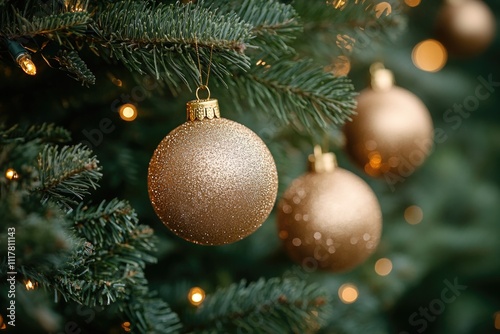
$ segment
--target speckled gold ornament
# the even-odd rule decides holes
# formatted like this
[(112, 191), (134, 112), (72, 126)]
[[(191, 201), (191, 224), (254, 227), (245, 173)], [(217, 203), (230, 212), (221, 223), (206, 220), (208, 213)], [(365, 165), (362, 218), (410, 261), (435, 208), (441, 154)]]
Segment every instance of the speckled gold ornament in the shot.
[(151, 159), (148, 172), (148, 188), (150, 198), (156, 213), (165, 225), (175, 234), (191, 242), (204, 245), (220, 245), (235, 242), (251, 234), (265, 221), (273, 207), (276, 198), (278, 182), (276, 167), (272, 156), (265, 144), (254, 132), (240, 124), (220, 117), (217, 99), (189, 101), (187, 107), (188, 121), (170, 132), (159, 144)]
[(391, 72), (376, 65), (372, 70), (372, 81), (371, 88), (364, 89), (357, 98), (357, 112), (352, 121), (346, 123), (343, 130), (346, 138), (346, 150), (355, 163), (361, 167), (368, 175), (375, 177), (384, 177), (388, 179), (409, 177), (426, 159), (432, 150), (433, 144), (434, 131), (431, 117), (426, 107), (420, 99), (412, 93), (402, 88), (393, 85), (393, 78)]
[(438, 13), (436, 23), (436, 33), (437, 37), (444, 45), (450, 54), (461, 57), (473, 57), (483, 52), (490, 45), (494, 38), (496, 29), (495, 17), (489, 7), (483, 1), (477, 0), (447, 0)]
[(370, 187), (360, 178), (347, 170), (337, 167), (332, 153), (320, 154), (316, 151), (315, 156), (310, 158), (312, 160), (311, 171), (294, 180), (283, 196), (279, 204), (277, 217), (279, 236), (283, 241), (287, 253), (294, 261), (311, 270), (317, 269), (338, 272), (350, 270), (364, 261), (376, 248), (379, 242), (382, 225), (381, 210), (377, 199)]

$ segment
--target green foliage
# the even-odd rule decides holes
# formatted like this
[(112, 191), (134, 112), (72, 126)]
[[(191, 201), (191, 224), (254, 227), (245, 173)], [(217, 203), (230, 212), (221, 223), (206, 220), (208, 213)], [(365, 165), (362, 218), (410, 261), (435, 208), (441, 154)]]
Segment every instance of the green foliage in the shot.
[(173, 312), (165, 302), (153, 295), (149, 295), (144, 297), (140, 297), (130, 296), (130, 300), (124, 308), (124, 313), (127, 319), (131, 319), (132, 325), (131, 330), (132, 332), (165, 334), (172, 333), (178, 333), (182, 326), (179, 321), (179, 317)]
[(236, 83), (238, 87), (246, 92), (245, 96), (249, 98), (250, 107), (274, 113), (277, 118), (287, 124), (291, 124), (303, 131), (308, 131), (312, 132), (319, 127), (326, 127), (332, 124), (340, 126), (354, 113), (355, 105), (354, 99), (355, 93), (350, 80), (344, 77), (336, 77), (307, 61), (288, 61), (282, 61), (264, 66), (257, 65), (247, 74), (237, 78)]
[[(406, 27), (406, 18), (402, 13), (402, 1), (394, 0), (384, 2), (373, 0), (347, 0), (344, 5), (336, 8), (337, 1), (327, 1), (326, 7), (324, 2), (303, 0), (294, 1), (294, 6), (305, 22), (303, 36), (307, 36), (307, 40), (300, 40), (301, 44), (300, 51), (306, 54), (331, 60), (334, 56), (339, 54), (360, 56), (366, 54), (367, 50), (372, 50), (381, 44), (381, 42), (394, 41), (402, 34)], [(308, 46), (315, 45), (314, 51)], [(384, 3), (391, 5), (387, 8)]]
[(102, 175), (99, 171), (98, 162), (97, 158), (92, 155), (92, 151), (83, 145), (79, 144), (75, 146), (65, 146), (60, 149), (56, 146), (45, 146), (39, 155), (38, 160), (38, 166), (39, 184), (34, 187), (32, 191), (42, 194), (42, 202), (50, 200), (57, 202), (70, 211), (72, 206), (79, 203), (83, 199), (84, 195), (89, 194), (89, 188), (96, 189), (98, 182)]
[[(323, 2), (314, 3), (299, 1), (293, 5), (272, 1), (257, 0), (233, 1), (202, 1), (198, 4), (172, 4), (125, 0), (105, 3), (71, 1), (62, 5), (56, 2), (40, 6), (36, 0), (21, 8), (14, 6), (0, 16), (0, 37), (17, 40), (26, 47), (38, 51), (47, 59), (56, 59), (62, 69), (84, 85), (94, 84), (95, 77), (82, 57), (84, 48), (88, 48), (107, 62), (120, 63), (131, 72), (151, 75), (165, 84), (174, 92), (200, 85), (199, 55), (201, 66), (201, 78), (208, 78), (208, 67), (217, 85), (240, 89), (233, 94), (240, 96), (248, 93), (248, 102), (238, 105), (272, 105), (274, 109), (260, 108), (271, 116), (275, 114), (286, 123), (293, 123), (297, 129), (309, 129), (312, 122), (323, 127), (330, 125), (341, 125), (351, 116), (354, 103), (351, 87), (346, 79), (335, 80), (327, 78), (321, 70), (324, 65), (310, 65), (309, 60), (294, 51), (295, 39), (300, 40), (302, 28), (299, 15), (319, 16), (318, 26), (335, 39), (342, 30), (341, 26), (366, 27), (376, 21), (382, 28), (379, 37), (400, 26), (393, 15), (374, 18), (373, 1), (348, 2), (341, 11), (330, 8)], [(297, 78), (308, 75), (308, 81), (304, 87), (299, 87), (290, 80), (291, 71), (298, 71)], [(250, 66), (261, 61), (273, 64), (273, 69), (265, 72)], [(333, 82), (333, 89), (316, 89), (329, 82)], [(307, 23), (304, 29), (316, 29)], [(234, 84), (239, 78), (244, 84)], [(48, 43), (56, 41), (59, 46)]]
[(28, 10), (29, 6), (26, 5), (24, 12), (12, 6), (12, 13), (3, 13), (0, 28), (5, 36), (10, 39), (24, 37), (33, 37), (37, 35), (41, 35), (50, 39), (57, 41), (61, 44), (67, 40), (68, 35), (81, 35), (85, 34), (87, 27), (91, 20), (90, 14), (86, 12), (84, 7), (81, 11), (70, 12), (61, 7), (62, 12), (58, 13), (47, 12), (47, 6), (40, 9), (45, 15), (39, 16)]
[[(294, 51), (289, 45), (295, 38), (302, 29), (296, 12), (292, 6), (273, 1), (261, 0), (246, 0), (244, 1), (224, 0), (221, 12), (226, 15), (224, 11), (236, 13), (242, 20), (250, 25), (253, 38), (251, 42), (253, 47), (257, 47), (258, 56), (253, 58), (259, 59), (270, 56), (277, 60), (280, 55), (287, 53), (293, 53)], [(206, 1), (202, 4), (208, 4), (213, 7), (216, 6), (221, 6), (221, 1)]]
[(6, 130), (4, 124), (0, 125), (0, 144), (19, 143), (26, 143), (30, 141), (35, 141), (43, 143), (64, 143), (71, 140), (71, 135), (66, 129), (56, 126), (53, 124), (44, 123), (40, 125), (32, 125), (28, 127), (20, 127), (19, 125), (15, 125), (7, 129)]
[[(6, 258), (8, 228), (16, 228), (16, 269), (19, 274), (18, 279), (24, 281), (29, 280), (39, 287), (55, 293), (56, 301), (61, 298), (89, 307), (115, 304), (122, 312), (129, 309), (128, 318), (139, 333), (169, 333), (179, 328), (177, 315), (171, 311), (165, 303), (150, 294), (144, 272), (146, 264), (153, 263), (157, 260), (152, 254), (155, 250), (155, 238), (151, 227), (139, 224), (136, 213), (127, 202), (116, 199), (94, 206), (81, 202), (91, 187), (95, 189), (101, 177), (97, 160), (91, 150), (80, 145), (59, 147), (53, 144), (69, 139), (69, 132), (46, 123), (40, 126), (0, 128), (0, 170), (4, 173), (7, 168), (14, 167), (18, 174), (18, 179), (0, 178), (0, 211), (3, 217), (0, 232), (1, 255)], [(0, 271), (3, 278), (9, 270), (6, 262), (1, 262)]]
[(77, 52), (73, 50), (69, 51), (65, 50), (61, 50), (56, 58), (64, 69), (69, 72), (71, 76), (86, 86), (93, 85), (96, 79), (94, 75), (88, 68), (84, 61), (82, 60)]
[(238, 283), (217, 291), (206, 299), (201, 307), (189, 321), (192, 325), (186, 329), (187, 332), (206, 333), (232, 332), (239, 331), (258, 333), (303, 333), (314, 328), (319, 328), (323, 322), (324, 315), (329, 309), (323, 291), (314, 285), (308, 285), (305, 281), (297, 279), (284, 279), (275, 278), (267, 280), (260, 279), (247, 285), (245, 281)]
[(220, 15), (215, 11), (199, 6), (190, 4), (181, 6), (160, 4), (152, 5), (147, 2), (126, 1), (110, 4), (96, 14), (94, 29), (101, 38), (90, 46), (107, 59), (115, 58), (123, 63), (130, 70), (154, 75), (158, 79), (163, 79), (171, 86), (177, 86), (179, 80), (188, 86), (190, 82), (198, 82), (199, 74), (196, 59), (196, 45), (205, 64), (208, 62), (210, 51), (213, 47), (214, 58), (213, 75), (221, 79), (229, 75), (228, 67), (233, 66), (244, 69), (249, 67), (249, 61), (243, 52), (250, 34), (249, 27), (245, 24), (234, 14)]

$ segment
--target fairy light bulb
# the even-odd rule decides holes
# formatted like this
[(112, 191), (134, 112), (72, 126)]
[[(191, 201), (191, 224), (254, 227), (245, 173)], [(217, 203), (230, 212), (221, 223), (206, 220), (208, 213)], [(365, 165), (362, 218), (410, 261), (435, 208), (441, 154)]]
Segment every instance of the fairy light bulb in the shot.
[(30, 290), (34, 290), (35, 288), (36, 283), (35, 285), (31, 280), (27, 280), (25, 283), (25, 286), (28, 291)]
[(31, 56), (27, 53), (22, 53), (24, 54), (19, 55), (16, 60), (19, 65), (23, 70), (23, 71), (29, 75), (36, 75), (36, 67), (32, 60), (31, 61)]
[(5, 175), (7, 179), (11, 180), (16, 179), (18, 178), (18, 174), (17, 173), (14, 169), (10, 168), (6, 170)]
[(198, 287), (194, 287), (190, 289), (188, 295), (188, 299), (191, 304), (197, 306), (203, 303), (203, 302), (205, 298), (205, 291), (202, 289)]
[(137, 117), (137, 108), (132, 104), (126, 103), (128, 104), (124, 104), (119, 108), (119, 112), (120, 118), (126, 121), (132, 121), (136, 119)]
[(28, 51), (18, 42), (14, 40), (5, 40), (6, 45), (9, 52), (12, 57), (23, 70), (23, 71), (29, 75), (36, 75), (36, 67), (32, 60), (30, 55)]

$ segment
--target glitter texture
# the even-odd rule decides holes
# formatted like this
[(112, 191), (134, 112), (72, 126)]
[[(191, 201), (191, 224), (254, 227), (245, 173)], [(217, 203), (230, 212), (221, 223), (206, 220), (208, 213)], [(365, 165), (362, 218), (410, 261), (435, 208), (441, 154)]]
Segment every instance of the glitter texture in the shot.
[[(285, 245), (285, 249), (292, 259), (302, 265), (329, 271), (347, 271), (364, 261), (375, 250), (380, 238), (382, 226), (382, 219), (380, 207), (377, 199), (373, 192), (363, 180), (352, 173), (336, 166), (332, 172), (309, 172), (294, 180), (283, 196), (278, 207), (278, 229)], [(302, 199), (296, 204), (297, 195)], [(302, 217), (298, 222), (297, 217)], [(308, 217), (307, 222), (304, 217)]]
[(219, 245), (231, 243), (244, 238), (261, 226), (273, 208), (277, 193), (278, 183), (277, 172), (273, 157), (264, 143), (255, 133), (241, 124), (222, 118), (216, 118), (187, 122), (176, 128), (165, 137), (158, 146), (151, 159), (148, 172), (148, 188), (151, 201), (156, 213), (165, 225), (177, 235), (191, 242), (206, 245)]

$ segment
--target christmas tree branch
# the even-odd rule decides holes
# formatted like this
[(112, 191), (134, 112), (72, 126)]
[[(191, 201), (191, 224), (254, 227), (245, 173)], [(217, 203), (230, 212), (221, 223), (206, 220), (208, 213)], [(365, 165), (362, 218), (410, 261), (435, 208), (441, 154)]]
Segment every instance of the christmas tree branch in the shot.
[(40, 143), (62, 143), (69, 142), (71, 138), (70, 132), (61, 127), (58, 127), (53, 124), (44, 123), (40, 125), (32, 125), (29, 127), (21, 127), (17, 125), (11, 127), (5, 130), (5, 125), (0, 125), (0, 144), (17, 143), (24, 143), (35, 140)]
[[(394, 40), (399, 37), (406, 27), (406, 19), (402, 13), (402, 7), (401, 2), (394, 0), (383, 2), (373, 0), (339, 1), (315, 2), (304, 0), (294, 1), (294, 6), (306, 23), (304, 27), (305, 35), (312, 39), (303, 42), (304, 46), (314, 44), (317, 48), (315, 52), (330, 57), (336, 53), (350, 54), (354, 52), (366, 52), (367, 47), (374, 47), (375, 42)], [(306, 47), (300, 50), (307, 54), (312, 51)], [(332, 48), (335, 44), (339, 48)]]
[[(270, 56), (277, 59), (280, 54), (289, 53), (293, 53), (293, 49), (288, 44), (295, 39), (297, 35), (302, 29), (298, 19), (298, 15), (292, 6), (275, 1), (261, 0), (247, 0), (243, 1), (225, 0), (223, 3), (222, 10), (235, 13), (245, 22), (252, 26), (251, 32), (254, 37), (252, 40), (252, 45), (258, 47), (259, 53), (259, 58)], [(221, 6), (221, 1), (206, 1), (204, 4), (216, 5)]]
[(70, 73), (70, 76), (79, 81), (86, 86), (93, 85), (96, 79), (94, 75), (88, 68), (85, 62), (82, 60), (77, 52), (73, 50), (69, 51), (65, 50), (61, 50), (55, 58), (66, 71)]
[(313, 126), (325, 127), (332, 123), (340, 126), (354, 113), (355, 103), (354, 99), (355, 93), (350, 80), (344, 77), (335, 77), (329, 73), (325, 73), (322, 68), (314, 67), (311, 62), (303, 61), (283, 61), (263, 66), (256, 66), (247, 74), (237, 78), (237, 84), (246, 92), (252, 107), (270, 112), (274, 112), (276, 117), (283, 122), (291, 124), (301, 130), (312, 131)]
[(186, 5), (152, 5), (148, 2), (125, 1), (111, 4), (96, 14), (94, 28), (99, 36), (93, 38), (91, 46), (103, 56), (109, 59), (115, 58), (121, 61), (129, 70), (151, 74), (166, 81), (175, 86), (179, 79), (186, 84), (199, 81), (199, 74), (196, 59), (196, 47), (202, 60), (207, 63), (212, 48), (214, 56), (212, 74), (221, 79), (229, 75), (228, 65), (243, 69), (249, 68), (249, 59), (243, 52), (250, 37), (250, 28), (234, 14), (221, 15), (215, 10), (190, 4)]
[(97, 182), (103, 175), (99, 172), (98, 161), (89, 149), (80, 144), (75, 146), (66, 146), (60, 149), (56, 146), (45, 146), (38, 158), (38, 166), (39, 184), (32, 191), (42, 194), (42, 203), (51, 200), (58, 203), (68, 210), (72, 210), (72, 205), (78, 204), (85, 195), (89, 193), (88, 188), (96, 189), (98, 185)]
[(318, 329), (323, 320), (323, 312), (327, 311), (327, 302), (322, 291), (314, 286), (307, 286), (305, 282), (297, 279), (281, 279), (276, 278), (268, 280), (261, 279), (247, 286), (245, 281), (217, 291), (206, 299), (203, 305), (190, 321), (193, 326), (185, 328), (184, 332), (189, 333), (233, 332), (237, 329), (244, 330), (255, 333), (302, 333), (307, 332), (314, 328)]
[[(86, 33), (87, 27), (91, 20), (90, 14), (86, 12), (83, 7), (81, 11), (71, 12), (64, 11), (60, 13), (46, 13), (46, 16), (35, 16), (25, 11), (24, 13), (12, 6), (12, 11), (11, 15), (3, 15), (0, 24), (2, 35), (10, 39), (14, 39), (24, 37), (33, 37), (38, 35), (42, 35), (50, 39), (55, 40), (62, 44), (69, 34), (82, 35)], [(44, 7), (45, 12), (50, 7)]]
[(177, 314), (171, 310), (169, 306), (164, 301), (152, 294), (149, 294), (145, 296), (131, 296), (127, 301), (126, 305), (122, 307), (126, 317), (126, 319), (132, 323), (131, 330), (132, 332), (165, 334), (174, 333), (178, 333), (182, 326), (179, 318)]

